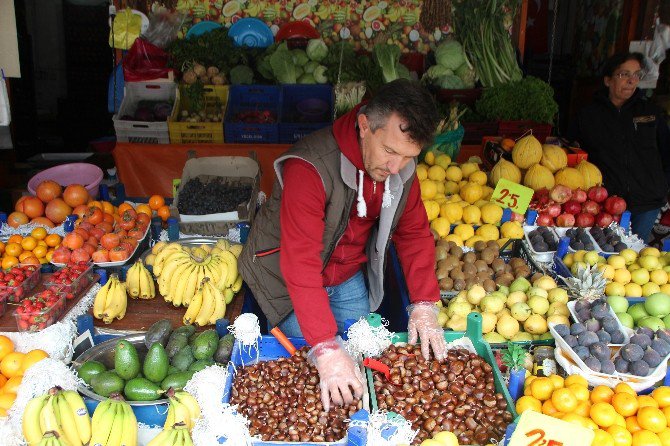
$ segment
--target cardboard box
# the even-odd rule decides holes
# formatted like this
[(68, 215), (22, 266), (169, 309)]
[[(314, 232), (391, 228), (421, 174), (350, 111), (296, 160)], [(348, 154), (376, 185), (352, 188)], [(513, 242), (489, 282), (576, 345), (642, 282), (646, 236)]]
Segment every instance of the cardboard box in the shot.
[[(171, 208), (172, 216), (179, 218), (181, 232), (190, 234), (213, 235), (226, 235), (229, 229), (241, 222), (252, 223), (255, 216), (260, 186), (260, 169), (256, 160), (249, 157), (224, 156), (220, 157), (209, 157), (188, 159), (184, 167), (180, 185)], [(247, 202), (241, 203), (235, 211), (223, 213), (200, 215), (180, 215), (178, 211), (179, 193), (188, 180), (198, 177), (205, 183), (216, 178), (223, 178), (226, 184), (251, 184), (251, 199)]]

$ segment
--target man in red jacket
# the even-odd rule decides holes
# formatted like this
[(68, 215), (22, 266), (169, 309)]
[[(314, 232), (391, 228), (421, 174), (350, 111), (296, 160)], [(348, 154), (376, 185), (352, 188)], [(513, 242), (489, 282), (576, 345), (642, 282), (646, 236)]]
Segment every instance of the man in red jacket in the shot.
[(411, 300), (408, 329), (410, 344), (422, 340), (422, 354), (428, 360), (430, 347), (439, 360), (446, 354), (443, 332), (437, 321), (439, 289), (434, 270), (434, 245), (415, 172), (415, 159), (425, 145), (431, 141), (438, 119), (432, 98), (420, 85), (406, 80), (398, 80), (382, 87), (374, 98), (335, 121), (332, 127), (314, 133), (303, 139), (275, 162), (277, 180), (271, 196), (256, 218), (240, 261), (241, 272), (271, 324), (278, 325), (287, 336), (303, 336), (313, 347), (309, 355), (319, 371), (324, 411), (329, 409), (331, 399), (334, 404), (350, 403), (363, 390), (353, 361), (340, 344), (336, 335), (343, 332), (345, 319), (358, 319), (377, 309), (383, 297), (383, 278), (386, 253), (390, 239), (395, 244), (406, 279)]

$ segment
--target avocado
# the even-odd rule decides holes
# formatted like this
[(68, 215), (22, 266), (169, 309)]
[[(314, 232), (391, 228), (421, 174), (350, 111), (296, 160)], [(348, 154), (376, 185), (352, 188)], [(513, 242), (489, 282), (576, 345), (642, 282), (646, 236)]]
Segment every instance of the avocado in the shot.
[(92, 377), (91, 386), (94, 392), (99, 395), (105, 397), (109, 397), (110, 394), (117, 392), (121, 392), (124, 388), (124, 380), (115, 373), (110, 371), (106, 371)]
[(159, 386), (145, 378), (135, 378), (130, 380), (125, 384), (124, 393), (126, 399), (133, 401), (153, 401), (159, 399), (163, 393), (163, 392)]
[(194, 362), (189, 366), (188, 371), (197, 372), (215, 363), (211, 358), (206, 358), (208, 359), (201, 359)]
[(192, 348), (193, 349), (195, 345), (195, 342), (199, 335), (199, 333), (195, 332), (189, 336), (188, 345), (190, 345)]
[(176, 335), (173, 334), (167, 344), (166, 349), (167, 355), (168, 353), (169, 358), (173, 358), (181, 349), (188, 345), (188, 335), (184, 333)]
[(184, 334), (188, 337), (190, 337), (196, 331), (196, 327), (192, 325), (185, 325), (180, 327), (179, 327), (173, 331), (172, 335), (179, 335)]
[(219, 340), (218, 335), (215, 330), (211, 329), (199, 334), (194, 343), (193, 348), (193, 354), (196, 360), (212, 358), (217, 349)]
[(145, 344), (147, 348), (151, 348), (152, 345), (156, 342), (160, 343), (164, 347), (165, 347), (172, 331), (172, 324), (170, 320), (166, 319), (161, 319), (152, 325), (146, 333), (145, 336)]
[(171, 365), (170, 365), (167, 372), (167, 375), (171, 375), (175, 373), (179, 373), (181, 371), (175, 367)]
[(159, 383), (167, 376), (169, 365), (169, 358), (163, 346), (159, 342), (155, 342), (150, 348), (145, 357), (143, 365), (143, 372), (145, 377), (152, 382)]
[(136, 349), (131, 343), (126, 340), (122, 340), (117, 342), (115, 349), (115, 369), (118, 376), (126, 380), (134, 378), (137, 376), (141, 368), (139, 357)]
[(232, 353), (234, 342), (234, 336), (229, 333), (224, 336), (219, 340), (217, 348), (213, 358), (216, 362), (224, 364), (229, 361)]
[(186, 371), (191, 364), (196, 360), (193, 355), (191, 346), (187, 346), (184, 347), (172, 358), (171, 363), (172, 365), (181, 371)]
[(167, 390), (170, 388), (177, 390), (181, 390), (187, 383), (192, 377), (194, 372), (190, 371), (184, 371), (173, 374), (167, 376), (161, 383), (161, 387), (163, 390)]
[(82, 364), (77, 371), (78, 376), (83, 379), (86, 384), (91, 385), (91, 381), (93, 377), (101, 373), (106, 371), (106, 367), (101, 363), (97, 361), (91, 360)]

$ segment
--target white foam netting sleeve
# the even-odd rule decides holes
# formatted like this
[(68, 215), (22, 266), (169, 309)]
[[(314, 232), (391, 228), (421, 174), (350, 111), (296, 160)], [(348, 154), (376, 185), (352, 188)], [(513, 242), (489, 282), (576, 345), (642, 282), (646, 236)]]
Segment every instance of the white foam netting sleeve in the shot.
[(366, 445), (383, 446), (394, 446), (411, 444), (418, 433), (418, 430), (413, 430), (410, 422), (400, 416), (389, 413), (385, 411), (377, 411), (370, 414), (368, 421), (353, 420), (349, 423), (351, 427), (360, 427), (367, 430), (366, 439)]
[(386, 327), (388, 326), (388, 321), (382, 319), (382, 324), (375, 327), (371, 326), (365, 317), (361, 317), (358, 321), (351, 325), (347, 331), (347, 340), (345, 343), (345, 349), (355, 360), (359, 361), (364, 357), (377, 357), (383, 353), (391, 344), (391, 340), (394, 333), (389, 331)]
[(17, 228), (13, 228), (6, 223), (2, 223), (0, 227), (0, 238), (7, 238), (13, 235), (18, 235), (25, 236), (29, 235), (36, 228), (40, 227), (45, 228), (48, 234), (57, 234), (64, 238), (66, 234), (63, 224), (52, 228), (40, 224), (30, 223), (21, 225)]

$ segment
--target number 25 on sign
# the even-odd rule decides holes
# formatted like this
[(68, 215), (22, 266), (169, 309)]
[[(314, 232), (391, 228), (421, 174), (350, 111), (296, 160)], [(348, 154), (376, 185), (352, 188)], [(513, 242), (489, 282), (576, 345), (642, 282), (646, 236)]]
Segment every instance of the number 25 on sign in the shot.
[(504, 208), (508, 208), (517, 213), (524, 214), (528, 208), (534, 192), (533, 189), (526, 187), (503, 178), (501, 178), (498, 182), (494, 191), (491, 197), (491, 201), (498, 204)]
[(522, 415), (515, 430), (509, 442), (509, 446), (590, 446), (594, 437), (594, 433), (592, 430), (532, 411), (525, 411)]

